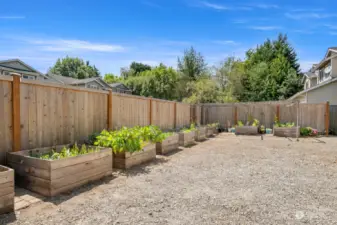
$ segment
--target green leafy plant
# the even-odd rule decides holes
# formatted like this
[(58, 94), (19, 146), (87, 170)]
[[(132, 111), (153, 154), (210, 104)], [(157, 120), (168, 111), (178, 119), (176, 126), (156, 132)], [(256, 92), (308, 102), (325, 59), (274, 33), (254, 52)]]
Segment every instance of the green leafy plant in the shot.
[(189, 133), (196, 130), (195, 124), (193, 123), (189, 126), (191, 127), (188, 127), (181, 129), (181, 132), (185, 133)]
[(257, 127), (258, 125), (259, 127), (260, 122), (258, 121), (260, 120), (254, 119), (252, 125), (253, 126)]
[(265, 126), (263, 125), (261, 125), (260, 128), (260, 132), (261, 134), (265, 134), (266, 132)]
[(317, 129), (314, 129), (310, 127), (304, 127), (300, 128), (300, 135), (303, 136), (314, 136), (318, 135), (318, 133)]
[(283, 123), (278, 122), (277, 124), (274, 124), (274, 127), (278, 128), (277, 127), (287, 128), (291, 128), (295, 126), (295, 123), (294, 122), (290, 123), (291, 122)]
[(245, 126), (244, 125), (242, 121), (238, 121), (237, 124), (238, 128), (239, 127)]
[(207, 127), (213, 128), (217, 128), (218, 129), (220, 125), (219, 123), (214, 123), (210, 124), (207, 124)]
[(138, 127), (129, 128), (123, 127), (119, 130), (114, 131), (110, 131), (103, 130), (100, 135), (96, 137), (96, 142), (93, 144), (100, 146), (107, 147), (111, 147), (114, 153), (131, 152), (135, 152), (140, 151), (150, 142), (154, 143), (158, 142), (162, 142), (166, 137), (158, 127), (154, 126), (146, 126), (142, 127), (136, 126)]
[(99, 148), (97, 147), (91, 147), (87, 148), (87, 146), (83, 144), (80, 149), (77, 144), (76, 142), (72, 147), (63, 147), (59, 152), (54, 149), (52, 149), (50, 153), (35, 153), (31, 152), (30, 155), (30, 157), (32, 157), (47, 160), (56, 160), (61, 159), (78, 156), (78, 155), (82, 155), (99, 151)]

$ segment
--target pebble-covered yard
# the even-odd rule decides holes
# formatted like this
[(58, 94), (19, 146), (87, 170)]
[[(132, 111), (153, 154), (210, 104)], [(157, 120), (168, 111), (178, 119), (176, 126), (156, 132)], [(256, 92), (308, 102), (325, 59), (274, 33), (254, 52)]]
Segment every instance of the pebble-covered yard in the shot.
[(79, 224), (83, 225), (100, 224), (248, 224), (337, 224), (337, 138), (302, 139), (298, 142), (294, 139), (280, 138), (265, 136), (262, 141), (260, 136), (237, 136), (224, 133), (190, 148), (185, 148), (168, 156), (158, 157), (155, 162), (142, 166), (134, 168), (126, 172), (120, 171), (114, 172), (113, 177), (86, 186), (70, 193), (42, 201), (20, 210), (0, 217), (0, 224), (30, 224), (35, 225), (58, 224)]

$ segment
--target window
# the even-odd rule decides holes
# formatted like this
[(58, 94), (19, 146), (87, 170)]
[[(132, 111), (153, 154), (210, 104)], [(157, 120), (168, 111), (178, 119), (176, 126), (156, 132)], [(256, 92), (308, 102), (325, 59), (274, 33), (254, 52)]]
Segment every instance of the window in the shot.
[(94, 89), (99, 89), (97, 85), (89, 84), (88, 87)]
[(23, 75), (23, 77), (24, 79), (35, 80), (35, 76)]

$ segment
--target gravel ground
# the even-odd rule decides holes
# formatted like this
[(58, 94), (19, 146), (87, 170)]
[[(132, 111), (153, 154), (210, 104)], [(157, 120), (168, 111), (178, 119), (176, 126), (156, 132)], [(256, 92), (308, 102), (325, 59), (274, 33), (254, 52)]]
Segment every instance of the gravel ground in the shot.
[(337, 138), (302, 139), (298, 142), (284, 138), (266, 137), (262, 141), (260, 137), (248, 137), (222, 134), (217, 137), (166, 157), (160, 157), (153, 163), (140, 167), (135, 168), (126, 173), (116, 172), (112, 178), (88, 185), (73, 192), (30, 207), (19, 212), (0, 217), (0, 224), (59, 224), (103, 224), (241, 224), (337, 224), (337, 147)]

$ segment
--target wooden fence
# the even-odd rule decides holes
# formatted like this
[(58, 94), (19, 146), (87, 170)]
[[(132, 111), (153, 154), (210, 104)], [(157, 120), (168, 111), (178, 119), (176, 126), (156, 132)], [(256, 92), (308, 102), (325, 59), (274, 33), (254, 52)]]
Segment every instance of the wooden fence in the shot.
[(337, 105), (331, 105), (330, 108), (330, 130), (332, 134), (336, 135), (337, 133)]
[(65, 86), (38, 81), (22, 80), (17, 76), (9, 77), (0, 75), (0, 163), (4, 163), (6, 152), (65, 144), (87, 139), (89, 135), (95, 132), (99, 132), (104, 129), (115, 129), (125, 126), (148, 125), (153, 124), (165, 129), (180, 128), (189, 125), (191, 120), (191, 116), (190, 105), (176, 102), (135, 96), (104, 91)]
[(204, 104), (200, 105), (202, 109), (201, 116), (202, 124), (206, 124), (219, 122), (222, 127), (228, 128), (234, 125), (239, 121), (246, 123), (249, 119), (254, 118), (258, 119), (262, 125), (272, 129), (276, 115), (282, 123), (291, 122), (297, 122), (297, 109), (298, 107), (299, 123), (300, 126), (309, 126), (317, 129), (321, 132), (326, 132), (329, 128), (329, 108), (327, 103), (313, 104), (299, 104), (299, 108), (297, 103), (285, 102), (263, 102), (261, 103), (246, 103), (224, 104)]

